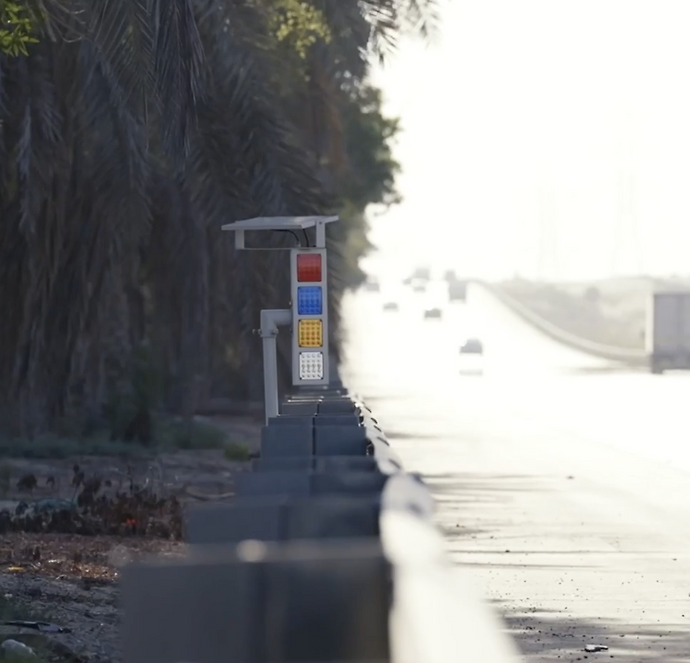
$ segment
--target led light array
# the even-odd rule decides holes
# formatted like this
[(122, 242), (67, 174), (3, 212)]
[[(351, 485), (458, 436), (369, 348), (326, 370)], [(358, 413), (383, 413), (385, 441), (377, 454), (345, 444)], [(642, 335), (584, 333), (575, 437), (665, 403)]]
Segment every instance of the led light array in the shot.
[(321, 352), (309, 351), (311, 352), (301, 352), (299, 356), (299, 371), (300, 379), (305, 380), (322, 380), (324, 377), (324, 366), (323, 353)]
[(297, 297), (298, 315), (322, 315), (323, 311), (323, 292), (321, 286), (299, 286), (297, 289)]
[(322, 258), (321, 254), (315, 253), (304, 253), (298, 255), (296, 260), (297, 274), (297, 278), (298, 282), (322, 282)]
[(319, 348), (323, 346), (323, 328), (321, 320), (305, 319), (307, 320), (300, 320), (298, 324), (298, 339), (299, 347), (312, 348)]
[[(296, 300), (296, 308), (294, 320), (295, 326), (297, 361), (297, 377), (299, 381), (320, 381), (324, 379), (325, 365), (324, 311), (325, 273), (323, 256), (321, 252), (297, 252), (294, 261), (294, 276), (296, 288), (293, 292)], [(303, 350), (309, 348), (308, 352)]]

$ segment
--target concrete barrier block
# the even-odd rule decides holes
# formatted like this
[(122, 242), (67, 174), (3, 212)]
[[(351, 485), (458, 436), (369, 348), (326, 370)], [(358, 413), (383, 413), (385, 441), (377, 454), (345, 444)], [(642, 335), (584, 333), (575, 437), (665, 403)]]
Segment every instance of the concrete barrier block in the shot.
[(313, 393), (306, 392), (304, 393), (299, 392), (291, 394), (288, 398), (286, 402), (319, 402), (323, 397), (325, 392)]
[(349, 455), (358, 456), (362, 456), (366, 455), (367, 443), (365, 427), (343, 426), (319, 426), (314, 428), (314, 451), (317, 456), (345, 456)]
[(283, 561), (267, 565), (268, 604), (281, 606), (280, 638), (272, 638), (266, 660), (290, 663), (320, 663), (337, 661), (341, 663), (382, 663), (390, 660), (389, 630), (388, 625), (391, 600), (391, 572), (378, 543), (365, 544), (353, 542), (345, 546), (338, 541), (325, 543), (323, 548), (299, 542), (286, 546)]
[(284, 402), (289, 403), (299, 403), (310, 402), (317, 403), (323, 398), (323, 394), (295, 393), (297, 394), (291, 394), (286, 398)]
[(316, 458), (313, 456), (305, 456), (293, 456), (261, 458), (255, 459), (252, 463), (253, 472), (273, 472), (278, 471), (307, 472), (316, 468)]
[(302, 401), (289, 401), (282, 404), (280, 409), (281, 411), (281, 416), (293, 415), (310, 416), (315, 416), (318, 408), (318, 401), (312, 400), (306, 400)]
[(319, 415), (314, 418), (314, 427), (325, 426), (361, 426), (361, 419), (358, 415), (353, 413), (354, 414), (339, 414), (333, 415), (325, 414)]
[(386, 482), (387, 477), (377, 472), (358, 472), (336, 473), (325, 472), (313, 474), (311, 490), (313, 495), (318, 496), (333, 495), (352, 496), (380, 495)]
[(121, 630), (124, 647), (123, 658), (126, 663), (176, 663), (180, 661), (193, 661), (197, 663), (261, 663), (266, 660), (263, 654), (262, 609), (265, 598), (257, 589), (261, 583), (262, 568), (236, 562), (230, 550), (231, 561), (209, 563), (196, 563), (192, 559), (148, 564), (132, 564), (123, 568), (121, 576), (121, 599), (124, 612)]
[(376, 460), (373, 456), (322, 456), (315, 458), (315, 469), (320, 472), (340, 472), (363, 471), (378, 471), (378, 464)]
[(186, 508), (183, 515), (186, 542), (195, 545), (211, 545), (235, 543), (250, 539), (265, 541), (279, 541), (287, 538), (285, 513), (286, 498), (262, 499), (240, 499), (232, 504), (208, 504), (192, 505)]
[(274, 471), (276, 472), (244, 473), (238, 474), (235, 481), (236, 494), (240, 497), (264, 497), (268, 496), (309, 497), (312, 493), (312, 480), (313, 472), (285, 471)]
[(356, 406), (350, 399), (343, 399), (341, 400), (324, 400), (319, 405), (318, 414), (352, 414), (356, 412)]
[(294, 425), (296, 426), (263, 426), (261, 433), (261, 457), (266, 458), (298, 456), (312, 456), (314, 452), (314, 436), (312, 427)]
[(374, 493), (380, 493), (384, 486), (387, 476), (378, 472), (366, 471), (337, 472), (325, 471), (300, 472), (296, 471), (274, 471), (276, 472), (242, 473), (237, 476), (235, 485), (237, 496), (242, 498), (256, 497), (283, 496), (293, 498), (302, 498), (333, 495), (341, 495), (362, 496)]
[(186, 508), (184, 513), (185, 539), (196, 551), (199, 546), (235, 544), (248, 540), (272, 542), (296, 539), (353, 538), (359, 539), (378, 535), (379, 498), (370, 496), (360, 498), (329, 496), (313, 499), (290, 499), (279, 495), (259, 498), (240, 498), (234, 504), (194, 505)]
[(378, 471), (377, 459), (372, 456), (310, 456), (295, 457), (276, 457), (255, 459), (252, 463), (253, 472), (274, 472), (278, 471), (301, 472), (308, 472), (314, 470), (318, 472)]
[(313, 426), (313, 422), (314, 416), (306, 415), (295, 415), (288, 414), (284, 415), (281, 415), (277, 417), (271, 417), (268, 421), (268, 426), (270, 427), (281, 426), (279, 427), (288, 426), (299, 426), (304, 427), (309, 426)]
[(193, 557), (128, 565), (122, 571), (124, 662), (129, 663), (177, 663), (182, 660), (200, 663), (323, 663), (337, 661), (344, 663), (381, 663), (390, 660), (388, 624), (391, 601), (391, 572), (378, 541), (350, 541), (346, 547), (340, 541), (276, 544), (243, 543), (239, 546), (201, 547)]
[(286, 527), (288, 539), (359, 538), (379, 536), (379, 502), (377, 498), (326, 497), (303, 502), (289, 504), (285, 511), (287, 520)]

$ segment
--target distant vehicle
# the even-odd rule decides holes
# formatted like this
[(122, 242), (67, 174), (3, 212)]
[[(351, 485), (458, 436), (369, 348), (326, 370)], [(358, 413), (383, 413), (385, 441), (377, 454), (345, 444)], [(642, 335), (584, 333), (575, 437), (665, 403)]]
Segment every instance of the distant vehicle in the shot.
[(386, 311), (398, 311), (399, 307), (397, 302), (386, 302), (383, 306), (383, 310)]
[(468, 338), (465, 342), (460, 349), (460, 354), (468, 354), (483, 355), (483, 346), (480, 340), (475, 338)]
[(653, 294), (648, 313), (648, 325), (645, 336), (651, 372), (655, 374), (661, 374), (666, 370), (682, 369), (686, 370), (690, 369), (690, 291), (679, 291), (675, 292), (658, 292)]
[(416, 282), (418, 283), (413, 283), (413, 291), (418, 293), (422, 293), (426, 291), (426, 285), (423, 283)]
[(467, 295), (467, 281), (456, 281), (448, 283), (448, 293), (450, 301), (466, 301)]
[(424, 319), (439, 319), (442, 317), (442, 313), (441, 309), (437, 308), (433, 308), (425, 310), (424, 315)]

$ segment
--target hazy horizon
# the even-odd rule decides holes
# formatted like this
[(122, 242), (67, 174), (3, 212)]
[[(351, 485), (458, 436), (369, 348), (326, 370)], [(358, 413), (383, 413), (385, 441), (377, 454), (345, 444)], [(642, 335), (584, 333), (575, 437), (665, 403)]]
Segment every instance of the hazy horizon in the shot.
[(664, 275), (688, 273), (685, 247), (690, 244), (690, 202), (684, 192), (690, 179), (690, 95), (687, 79), (690, 68), (690, 44), (683, 28), (690, 20), (690, 5), (679, 0), (660, 2), (611, 0), (570, 2), (487, 0), (448, 0), (443, 3), (441, 33), (434, 45), (405, 41), (396, 57), (375, 72), (374, 81), (384, 89), (387, 113), (401, 117), (403, 131), (395, 151), (404, 168), (398, 184), (405, 201), (372, 223), (371, 240), (381, 249), (363, 264), (372, 274), (398, 276), (417, 264), (456, 269), (459, 275), (487, 278), (540, 277), (552, 280), (579, 280), (640, 273)]

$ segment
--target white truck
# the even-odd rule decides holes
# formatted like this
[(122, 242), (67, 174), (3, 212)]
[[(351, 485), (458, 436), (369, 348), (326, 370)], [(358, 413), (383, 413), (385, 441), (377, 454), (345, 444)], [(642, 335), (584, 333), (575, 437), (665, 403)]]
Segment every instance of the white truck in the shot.
[(651, 373), (660, 374), (667, 370), (681, 369), (690, 370), (690, 291), (654, 292), (648, 310), (646, 338), (646, 347), (650, 362)]

